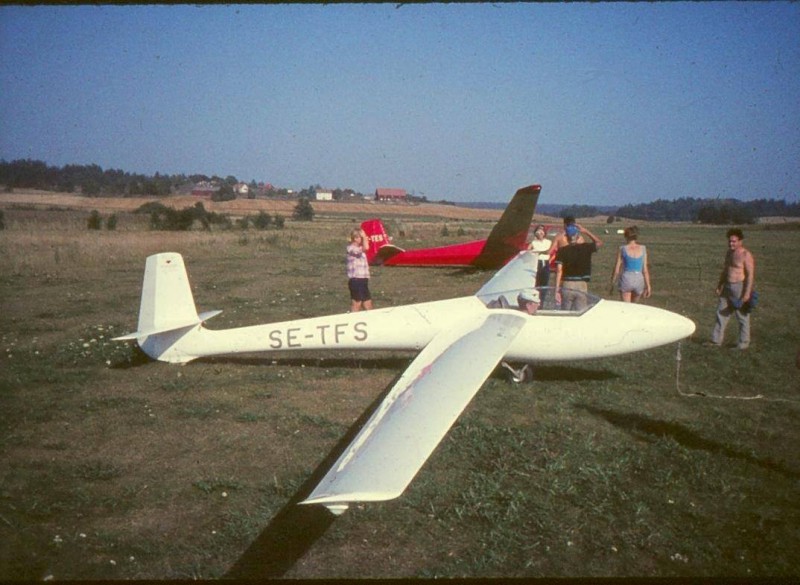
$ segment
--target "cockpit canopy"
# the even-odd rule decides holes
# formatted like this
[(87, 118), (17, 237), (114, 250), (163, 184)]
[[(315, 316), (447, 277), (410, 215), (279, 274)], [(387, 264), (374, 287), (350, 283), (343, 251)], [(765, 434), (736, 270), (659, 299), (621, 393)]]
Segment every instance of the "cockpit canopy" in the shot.
[(592, 294), (566, 288), (562, 288), (559, 296), (554, 287), (534, 287), (537, 268), (536, 255), (524, 250), (502, 268), (497, 274), (478, 291), (477, 297), (490, 308), (505, 308), (525, 310), (521, 303), (527, 298), (538, 298), (538, 307), (535, 314), (568, 315), (581, 315), (598, 303), (602, 299)]
[[(477, 295), (488, 308), (518, 309), (525, 311), (524, 303), (528, 301), (531, 297), (539, 299), (536, 315), (571, 315), (575, 316), (583, 314), (597, 304), (601, 299), (594, 294), (568, 289), (562, 289), (560, 300), (557, 295), (555, 287), (531, 287), (526, 289), (512, 289), (505, 291), (496, 291), (490, 295)], [(534, 290), (536, 294), (531, 294)]]

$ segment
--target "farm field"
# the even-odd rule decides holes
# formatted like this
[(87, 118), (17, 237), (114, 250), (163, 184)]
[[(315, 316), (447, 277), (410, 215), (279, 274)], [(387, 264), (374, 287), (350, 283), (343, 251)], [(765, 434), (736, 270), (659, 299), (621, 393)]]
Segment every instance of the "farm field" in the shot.
[[(0, 193), (0, 207), (23, 208), (46, 210), (97, 210), (109, 213), (116, 212), (132, 212), (147, 202), (157, 201), (177, 209), (193, 206), (199, 201), (209, 211), (240, 216), (248, 214), (256, 214), (260, 211), (290, 217), (297, 202), (293, 200), (265, 199), (238, 199), (216, 203), (209, 199), (188, 195), (163, 198), (149, 197), (86, 197), (79, 195), (24, 189), (20, 189), (10, 193)], [(500, 217), (502, 210), (478, 209), (431, 203), (410, 204), (402, 203), (367, 201), (352, 202), (312, 201), (315, 212), (322, 215), (350, 215), (356, 217), (374, 216), (387, 212), (394, 216), (406, 217), (413, 216), (433, 216), (445, 219), (468, 220), (495, 220)], [(508, 193), (509, 202), (514, 193)]]
[[(646, 302), (686, 315), (698, 324), (696, 336), (679, 344), (615, 358), (539, 366), (531, 384), (511, 385), (500, 376), (491, 376), (402, 497), (390, 502), (355, 506), (337, 519), (320, 510), (292, 505), (324, 470), (326, 461), (414, 356), (403, 352), (253, 355), (206, 359), (180, 366), (147, 361), (131, 342), (112, 342), (109, 338), (135, 330), (145, 257), (164, 250), (184, 254), (198, 310), (224, 309), (208, 326), (215, 329), (343, 312), (349, 307), (343, 256), (348, 233), (371, 209), (338, 214), (319, 209), (315, 222), (287, 222), (284, 230), (152, 232), (146, 218), (110, 208), (11, 202), (2, 196), (6, 227), (0, 239), (0, 580), (111, 579), (515, 577), (566, 578), (615, 577), (787, 577), (800, 575), (800, 424), (800, 371), (796, 366), (800, 329), (796, 284), (800, 279), (800, 230), (745, 227), (745, 245), (755, 253), (760, 304), (753, 316), (753, 346), (746, 352), (706, 347), (716, 303), (713, 293), (726, 247), (724, 227), (648, 224), (641, 232), (651, 255), (654, 295)], [(371, 288), (378, 308), (473, 294), (492, 274), (458, 269), (372, 268)], [(404, 248), (440, 245), (486, 236), (500, 211), (473, 210), (486, 216), (437, 217), (418, 210), (413, 215), (392, 214), (386, 223)], [(620, 236), (604, 233), (605, 221), (586, 222), (607, 244), (595, 257), (591, 291), (610, 299), (608, 282)], [(94, 208), (121, 215), (117, 231), (87, 231), (86, 218)], [(726, 342), (736, 340), (732, 321)]]

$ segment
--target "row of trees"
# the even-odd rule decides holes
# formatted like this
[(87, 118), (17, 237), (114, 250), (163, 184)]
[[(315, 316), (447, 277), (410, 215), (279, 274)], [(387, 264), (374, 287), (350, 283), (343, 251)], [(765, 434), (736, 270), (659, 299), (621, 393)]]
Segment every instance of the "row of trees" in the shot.
[(623, 206), (617, 210), (616, 215), (628, 218), (658, 221), (693, 221), (712, 224), (753, 224), (759, 217), (770, 216), (779, 216), (800, 217), (800, 203), (788, 203), (784, 200), (764, 199), (743, 202), (735, 199), (714, 199), (681, 198), (671, 201), (660, 199), (650, 203)]
[[(26, 159), (10, 161), (0, 160), (0, 184), (10, 191), (16, 188), (38, 189), (71, 193), (79, 191), (86, 196), (166, 196), (177, 192), (183, 188), (186, 192), (193, 186), (202, 182), (213, 184), (218, 188), (210, 195), (213, 201), (226, 201), (238, 198), (233, 187), (241, 182), (233, 175), (222, 177), (215, 175), (191, 174), (164, 175), (157, 173), (152, 176), (130, 173), (115, 169), (103, 169), (97, 165), (66, 165), (62, 167), (50, 166), (41, 161)], [(293, 195), (288, 189), (267, 186), (270, 197), (313, 199), (320, 185), (313, 185)], [(355, 197), (363, 199), (364, 195), (351, 189), (334, 189), (333, 200), (343, 200)], [(259, 193), (264, 192), (265, 187), (252, 179), (248, 185), (248, 197), (253, 198)]]
[[(618, 208), (615, 213), (609, 216), (609, 223), (620, 217), (632, 219), (659, 221), (688, 221), (709, 224), (754, 224), (759, 217), (777, 216), (800, 217), (800, 203), (789, 204), (784, 200), (759, 199), (751, 201), (741, 201), (734, 199), (714, 199), (680, 198), (675, 200), (666, 200), (660, 199), (650, 203), (630, 204)], [(596, 207), (584, 205), (571, 205), (561, 209), (559, 213), (560, 217), (585, 217), (597, 215), (601, 213)]]
[[(221, 201), (237, 198), (232, 187), (240, 181), (234, 176), (223, 177), (200, 175), (162, 175), (158, 173), (152, 176), (129, 173), (114, 169), (104, 170), (97, 165), (66, 165), (62, 167), (52, 167), (41, 161), (27, 159), (11, 161), (0, 160), (0, 185), (5, 185), (6, 189), (25, 188), (73, 192), (79, 189), (84, 195), (139, 196), (164, 196), (174, 193), (182, 187), (204, 182), (216, 184), (220, 187), (212, 196), (212, 200)], [(683, 197), (673, 200), (659, 199), (650, 203), (625, 205), (617, 209), (613, 215), (633, 219), (661, 221), (695, 221), (703, 223), (733, 223), (748, 224), (763, 216), (783, 216), (800, 217), (800, 203), (788, 203), (784, 200), (764, 199), (743, 202), (733, 199), (704, 199)], [(304, 220), (314, 219), (310, 203), (320, 185), (312, 185), (292, 197), (300, 200), (294, 214), (295, 219)], [(597, 207), (586, 205), (571, 205), (560, 210), (560, 216), (586, 217), (600, 214)], [(338, 200), (364, 196), (350, 189), (335, 189), (332, 197)], [(269, 192), (276, 196), (290, 197), (287, 189), (277, 189)], [(249, 197), (254, 197), (260, 186), (251, 180)]]
[(176, 175), (168, 176), (157, 173), (153, 176), (129, 173), (115, 169), (103, 170), (99, 165), (66, 165), (62, 167), (52, 167), (41, 161), (31, 160), (17, 160), (9, 162), (0, 159), (0, 183), (8, 190), (19, 188), (28, 188), (72, 193), (80, 190), (84, 195), (93, 196), (104, 194), (115, 196), (131, 196), (144, 195), (161, 196), (170, 194), (181, 185), (194, 183), (208, 178), (201, 175)]
[[(186, 231), (192, 229), (195, 224), (199, 224), (204, 230), (210, 230), (214, 227), (221, 229), (230, 229), (235, 226), (247, 230), (250, 226), (260, 230), (265, 230), (270, 228), (283, 229), (285, 222), (285, 218), (279, 214), (273, 216), (261, 210), (256, 216), (245, 216), (234, 223), (228, 215), (207, 211), (201, 202), (196, 202), (194, 206), (181, 209), (174, 209), (157, 202), (150, 202), (139, 207), (135, 213), (150, 214), (150, 229), (166, 231)], [(90, 229), (92, 229), (90, 216)], [(93, 216), (98, 212), (92, 212)]]

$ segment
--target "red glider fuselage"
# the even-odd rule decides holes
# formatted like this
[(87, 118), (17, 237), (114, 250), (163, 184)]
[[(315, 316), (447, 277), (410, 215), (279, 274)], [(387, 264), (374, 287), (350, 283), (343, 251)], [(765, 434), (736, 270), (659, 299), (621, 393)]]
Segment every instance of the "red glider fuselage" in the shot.
[(494, 227), (486, 240), (478, 240), (445, 246), (412, 250), (405, 250), (390, 243), (390, 239), (380, 219), (371, 219), (360, 224), (370, 240), (370, 248), (367, 254), (370, 264), (389, 266), (467, 266), (485, 269), (497, 269), (504, 265), (521, 251), (527, 249), (528, 232), (541, 189), (541, 185), (532, 185), (518, 190)]

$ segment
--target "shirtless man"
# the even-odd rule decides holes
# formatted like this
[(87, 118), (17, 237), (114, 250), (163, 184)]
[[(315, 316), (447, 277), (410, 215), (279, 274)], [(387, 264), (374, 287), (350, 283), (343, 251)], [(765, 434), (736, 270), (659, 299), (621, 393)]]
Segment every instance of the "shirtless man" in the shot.
[(728, 321), (732, 313), (735, 313), (739, 326), (739, 337), (737, 349), (746, 350), (750, 344), (750, 325), (749, 304), (753, 292), (754, 282), (755, 263), (752, 253), (743, 246), (743, 234), (741, 230), (734, 228), (727, 231), (728, 245), (729, 249), (727, 253), (716, 291), (719, 301), (716, 314), (716, 322), (712, 332), (711, 343), (717, 346), (721, 346)]

